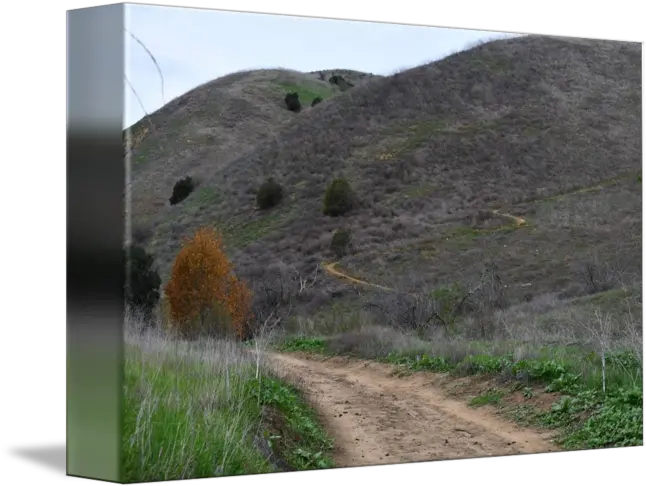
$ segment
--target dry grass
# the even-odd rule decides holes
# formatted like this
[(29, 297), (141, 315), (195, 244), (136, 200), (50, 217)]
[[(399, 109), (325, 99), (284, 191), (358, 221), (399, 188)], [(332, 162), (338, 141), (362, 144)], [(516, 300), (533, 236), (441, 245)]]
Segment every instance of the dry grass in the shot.
[(409, 290), (415, 290), (415, 279), (421, 275), (426, 285), (435, 286), (442, 285), (477, 275), (482, 260), (494, 260), (497, 264), (510, 301), (520, 301), (547, 293), (564, 293), (568, 295), (580, 295), (590, 290), (581, 273), (588, 264), (596, 264), (600, 269), (609, 268), (610, 275), (605, 276), (611, 288), (621, 281), (628, 285), (641, 281), (641, 184), (630, 178), (593, 191), (565, 196), (551, 200), (539, 201), (506, 207), (507, 212), (525, 217), (528, 222), (527, 226), (516, 228), (508, 222), (496, 221), (489, 228), (481, 229), (470, 220), (438, 225), (426, 236), (416, 241), (401, 240), (389, 247), (368, 249), (346, 258), (342, 262), (341, 267), (359, 278), (384, 285), (404, 281)]
[[(362, 311), (339, 313), (319, 317), (298, 319), (281, 335), (276, 336), (277, 341), (323, 337), (326, 352), (370, 359), (385, 359), (390, 357), (413, 358), (424, 355), (441, 360), (453, 368), (470, 357), (486, 355), (494, 357), (512, 356), (515, 362), (523, 360), (560, 360), (576, 364), (585, 378), (598, 379), (601, 372), (601, 357), (629, 351), (640, 363), (637, 369), (643, 368), (643, 339), (641, 286), (619, 288), (590, 296), (562, 300), (556, 294), (546, 294), (531, 301), (488, 313), (471, 313), (458, 319), (454, 331), (448, 333), (441, 327), (432, 325), (422, 329), (407, 328), (391, 323), (382, 313)], [(639, 386), (642, 375), (632, 376), (636, 369), (624, 370), (614, 370), (621, 380), (638, 380), (629, 384)], [(487, 328), (486, 336), (480, 335), (484, 324)]]

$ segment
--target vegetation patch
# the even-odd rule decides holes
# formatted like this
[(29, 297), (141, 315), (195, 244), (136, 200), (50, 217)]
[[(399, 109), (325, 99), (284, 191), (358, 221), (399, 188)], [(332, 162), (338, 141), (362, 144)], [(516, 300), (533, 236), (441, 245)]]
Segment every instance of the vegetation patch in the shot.
[(155, 347), (127, 344), (125, 357), (124, 398), (123, 475), (124, 482), (140, 482), (241, 475), (296, 470), (319, 469), (333, 467), (331, 456), (332, 441), (326, 434), (316, 414), (293, 386), (261, 370), (258, 380), (255, 365), (241, 350), (228, 343), (214, 341), (195, 346), (192, 351), (178, 344), (172, 345), (167, 342)]
[(263, 431), (263, 438), (272, 452), (282, 459), (290, 470), (301, 470), (326, 469), (334, 466), (331, 456), (333, 442), (327, 435), (321, 424), (317, 415), (308, 405), (295, 387), (272, 377), (265, 377), (257, 386), (254, 382), (251, 389), (253, 397), (257, 399), (262, 406), (269, 409), (270, 425)]
[(473, 407), (479, 407), (487, 405), (499, 405), (500, 401), (503, 396), (502, 392), (498, 390), (490, 390), (486, 392), (477, 396), (470, 400), (469, 405)]
[(218, 204), (222, 202), (222, 195), (220, 191), (215, 187), (204, 186), (196, 191), (195, 198), (196, 203), (201, 206), (213, 206)]
[(269, 209), (279, 204), (282, 200), (284, 196), (284, 191), (281, 185), (272, 178), (270, 178), (262, 184), (258, 190), (256, 199), (258, 207), (261, 209)]
[(324, 195), (323, 208), (323, 214), (334, 217), (342, 216), (351, 211), (356, 205), (356, 196), (352, 188), (347, 180), (342, 178), (336, 178), (328, 186)]
[(270, 212), (258, 215), (253, 219), (233, 219), (223, 226), (223, 235), (227, 247), (236, 248), (240, 249), (270, 234), (274, 231), (278, 229), (280, 225), (288, 221), (293, 215), (288, 209), (280, 211)]
[(193, 192), (195, 188), (195, 184), (193, 180), (190, 176), (186, 176), (186, 177), (177, 181), (173, 188), (173, 191), (169, 201), (171, 205), (176, 205), (184, 200)]
[(299, 352), (322, 353), (326, 351), (326, 341), (320, 338), (300, 337), (294, 337), (286, 340), (280, 344), (279, 349), (280, 351), (289, 352)]
[(317, 98), (324, 99), (330, 97), (334, 94), (334, 90), (332, 88), (322, 84), (320, 86), (318, 83), (310, 85), (305, 84), (279, 83), (279, 89), (285, 92), (296, 92), (301, 103), (309, 105)]

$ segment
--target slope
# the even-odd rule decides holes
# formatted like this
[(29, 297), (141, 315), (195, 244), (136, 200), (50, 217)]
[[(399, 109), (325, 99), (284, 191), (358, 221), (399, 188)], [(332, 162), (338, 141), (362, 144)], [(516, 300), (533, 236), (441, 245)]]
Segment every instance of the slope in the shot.
[(150, 228), (159, 216), (164, 214), (175, 182), (188, 174), (199, 182), (276, 132), (280, 126), (294, 119), (297, 115), (285, 108), (284, 95), (290, 91), (298, 91), (304, 109), (308, 109), (314, 97), (319, 96), (326, 99), (340, 92), (339, 87), (322, 80), (316, 75), (281, 69), (264, 69), (234, 73), (197, 87), (172, 101), (135, 124), (128, 130), (131, 167), (132, 214), (135, 226)]
[[(157, 226), (151, 246), (165, 273), (182, 237), (204, 223), (215, 225), (224, 230), (228, 247), (241, 274), (248, 276), (274, 262), (283, 261), (305, 271), (332, 257), (328, 247), (333, 231), (342, 226), (352, 229), (355, 255), (388, 251), (393, 245), (414, 244), (429, 236), (458, 229), (484, 209), (498, 209), (641, 172), (641, 45), (634, 43), (529, 36), (486, 43), (435, 62), (387, 77), (373, 79), (303, 113), (272, 136), (205, 179), (201, 188), (182, 204), (167, 211)], [(322, 197), (326, 186), (336, 176), (346, 177), (354, 188), (362, 205), (344, 218), (331, 218), (321, 214)], [(254, 189), (269, 176), (278, 179), (288, 194), (282, 204), (269, 211), (256, 211)], [(541, 236), (542, 246), (568, 245), (567, 239)], [(613, 247), (613, 232), (605, 230), (606, 246)], [(635, 215), (627, 230), (634, 231), (641, 217)]]

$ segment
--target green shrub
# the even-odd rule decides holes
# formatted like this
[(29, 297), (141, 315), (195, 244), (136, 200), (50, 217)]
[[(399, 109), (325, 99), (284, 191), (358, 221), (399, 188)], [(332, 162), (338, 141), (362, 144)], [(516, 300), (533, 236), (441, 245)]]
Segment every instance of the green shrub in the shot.
[(283, 198), (284, 194), (282, 186), (272, 178), (270, 178), (261, 185), (257, 193), (257, 204), (260, 209), (268, 209), (273, 207), (280, 203)]
[(291, 93), (287, 93), (285, 97), (285, 102), (287, 106), (288, 110), (298, 113), (301, 109), (301, 105), (297, 91)]
[(331, 243), (331, 250), (333, 251), (337, 258), (341, 258), (346, 255), (351, 243), (351, 234), (350, 230), (346, 229), (338, 229), (333, 235)]
[(337, 178), (327, 187), (324, 198), (323, 214), (335, 217), (343, 215), (347, 213), (353, 209), (356, 203), (356, 199), (353, 191), (347, 180), (341, 178)]
[(318, 104), (322, 102), (324, 100), (320, 97), (315, 97), (317, 98), (314, 98), (311, 104), (311, 107), (313, 107)]
[(192, 193), (195, 188), (194, 182), (190, 176), (187, 176), (176, 183), (173, 189), (172, 195), (169, 200), (171, 205), (177, 204), (185, 199)]
[(332, 84), (338, 85), (341, 90), (341, 91), (345, 91), (353, 87), (354, 85), (339, 75), (333, 75), (328, 81)]
[(159, 299), (159, 288), (161, 284), (161, 280), (159, 275), (153, 267), (154, 261), (153, 257), (146, 252), (145, 249), (137, 245), (132, 245), (124, 250), (126, 266), (125, 301), (132, 307), (144, 313), (146, 317), (150, 317), (152, 311)]

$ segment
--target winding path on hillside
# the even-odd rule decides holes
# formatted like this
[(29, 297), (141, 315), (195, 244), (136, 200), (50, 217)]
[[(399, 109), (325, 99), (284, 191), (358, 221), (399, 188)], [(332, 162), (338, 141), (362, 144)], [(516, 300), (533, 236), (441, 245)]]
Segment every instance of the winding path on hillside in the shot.
[(392, 376), (393, 366), (379, 363), (336, 357), (328, 359), (269, 353), (268, 358), (270, 364), (281, 377), (294, 380), (310, 402), (317, 410), (325, 428), (335, 441), (333, 456), (336, 467), (345, 467), (521, 454), (556, 451), (560, 449), (552, 443), (549, 433), (525, 429), (497, 417), (492, 411), (471, 408), (462, 402), (449, 398), (433, 381), (433, 374), (417, 373), (407, 377)]
[[(339, 262), (324, 263), (322, 266), (328, 274), (340, 279), (353, 283), (372, 287), (387, 291), (394, 291), (394, 289), (362, 280), (351, 276), (337, 269)], [(510, 219), (515, 223), (517, 227), (523, 226), (527, 223), (526, 219), (521, 217), (499, 212), (499, 210), (493, 210), (492, 213), (498, 216)]]

